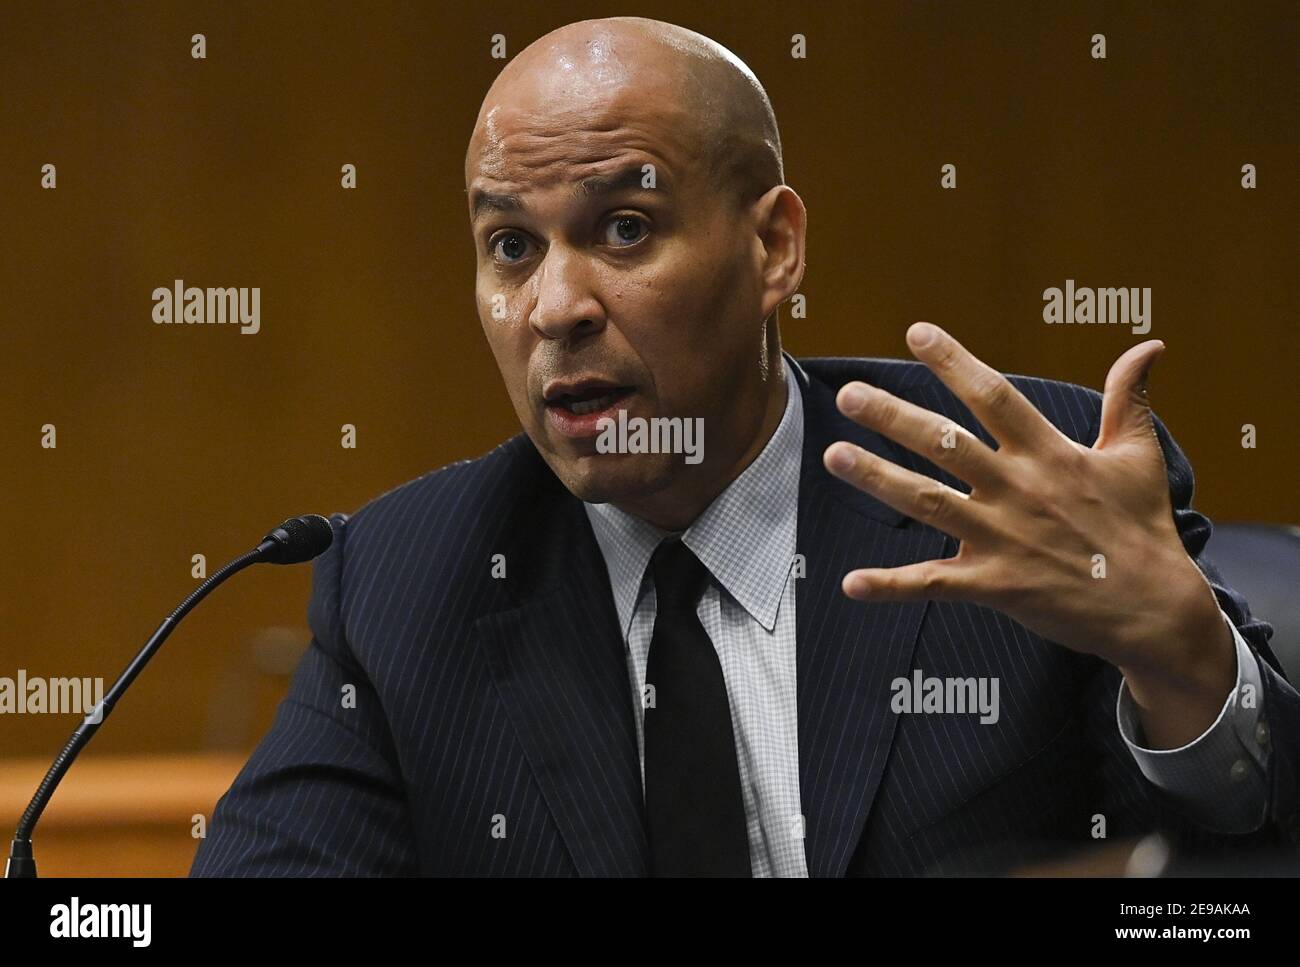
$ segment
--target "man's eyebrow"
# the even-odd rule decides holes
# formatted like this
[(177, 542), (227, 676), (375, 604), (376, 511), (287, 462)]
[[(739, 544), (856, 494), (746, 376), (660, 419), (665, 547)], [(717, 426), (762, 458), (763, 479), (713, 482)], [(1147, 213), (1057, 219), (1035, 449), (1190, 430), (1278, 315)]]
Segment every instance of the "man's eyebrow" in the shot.
[(527, 207), (519, 195), (511, 193), (498, 193), (486, 191), (480, 188), (475, 188), (471, 193), (471, 220), (477, 220), (482, 213), (489, 210), (507, 213), (515, 211), (524, 211)]
[[(590, 176), (579, 181), (572, 191), (575, 197), (591, 197), (613, 193), (621, 190), (642, 188), (646, 174), (641, 165), (630, 165), (607, 175)], [(506, 213), (527, 210), (527, 205), (519, 194), (491, 192), (480, 188), (471, 190), (471, 217), (474, 221), (484, 212), (489, 210)], [(655, 170), (655, 190), (671, 194), (670, 183), (664, 174)]]
[[(640, 164), (633, 164), (624, 167), (608, 175), (592, 176), (582, 179), (575, 189), (575, 194), (590, 197), (597, 195), (614, 193), (621, 190), (642, 188), (647, 173), (643, 171), (644, 166)], [(670, 193), (670, 183), (667, 175), (654, 168), (655, 190)]]

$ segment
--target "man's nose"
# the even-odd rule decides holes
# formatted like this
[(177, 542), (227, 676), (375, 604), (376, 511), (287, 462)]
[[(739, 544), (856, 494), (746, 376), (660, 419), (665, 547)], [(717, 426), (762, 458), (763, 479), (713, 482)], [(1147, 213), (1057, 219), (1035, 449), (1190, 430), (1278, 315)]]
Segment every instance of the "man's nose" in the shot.
[(594, 295), (588, 266), (580, 256), (553, 246), (545, 257), (539, 272), (537, 298), (529, 318), (529, 324), (541, 337), (549, 339), (562, 339), (598, 331), (604, 327), (604, 309)]

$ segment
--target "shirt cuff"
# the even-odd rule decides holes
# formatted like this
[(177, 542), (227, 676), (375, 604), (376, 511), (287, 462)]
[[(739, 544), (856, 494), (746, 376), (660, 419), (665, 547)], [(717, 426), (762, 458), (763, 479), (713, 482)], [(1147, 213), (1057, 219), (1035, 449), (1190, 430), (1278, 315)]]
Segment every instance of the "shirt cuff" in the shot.
[(1189, 817), (1210, 830), (1226, 833), (1247, 833), (1262, 826), (1267, 805), (1267, 765), (1269, 749), (1269, 730), (1262, 713), (1263, 692), (1260, 669), (1254, 653), (1228, 617), (1220, 611), (1234, 637), (1237, 661), (1236, 682), (1214, 722), (1200, 737), (1177, 749), (1157, 750), (1144, 748), (1139, 711), (1124, 680), (1116, 702), (1120, 733), (1145, 777), (1175, 800)]

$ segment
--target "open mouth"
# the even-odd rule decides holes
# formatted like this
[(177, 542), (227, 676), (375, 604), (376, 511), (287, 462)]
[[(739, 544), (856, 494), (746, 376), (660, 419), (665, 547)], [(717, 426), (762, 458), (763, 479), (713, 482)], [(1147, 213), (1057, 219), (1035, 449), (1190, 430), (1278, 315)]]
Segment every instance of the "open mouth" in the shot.
[(562, 409), (575, 415), (583, 415), (602, 411), (609, 408), (632, 393), (632, 388), (599, 386), (586, 388), (559, 394), (546, 400), (547, 406)]

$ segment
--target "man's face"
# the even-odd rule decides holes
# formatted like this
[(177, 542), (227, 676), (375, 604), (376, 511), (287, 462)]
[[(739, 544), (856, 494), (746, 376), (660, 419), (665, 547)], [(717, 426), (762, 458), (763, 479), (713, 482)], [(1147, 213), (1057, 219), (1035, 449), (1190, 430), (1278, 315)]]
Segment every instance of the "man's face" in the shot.
[[(504, 99), (484, 115), (467, 163), (467, 182), (477, 260), (476, 297), (479, 317), (522, 426), (560, 480), (581, 500), (636, 504), (696, 473), (706, 474), (743, 454), (758, 428), (766, 401), (762, 379), (765, 361), (761, 269), (763, 247), (749, 216), (712, 188), (682, 140), (692, 126), (663, 94), (647, 82), (577, 95), (553, 88), (524, 104)], [(598, 453), (599, 420), (617, 417), (619, 409), (634, 417), (701, 417), (704, 422), (704, 464), (689, 466), (682, 454)], [(647, 187), (646, 165), (653, 166), (654, 187)]]

